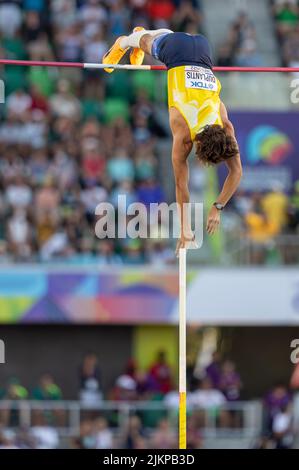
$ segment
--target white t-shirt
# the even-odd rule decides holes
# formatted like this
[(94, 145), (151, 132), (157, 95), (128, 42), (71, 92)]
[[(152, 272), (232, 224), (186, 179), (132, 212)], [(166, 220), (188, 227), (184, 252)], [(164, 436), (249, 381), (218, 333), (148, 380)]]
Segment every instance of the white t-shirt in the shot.
[(197, 407), (206, 409), (207, 408), (218, 407), (226, 403), (226, 399), (224, 395), (218, 390), (214, 389), (210, 390), (200, 390), (196, 391), (191, 394), (191, 401), (192, 405)]

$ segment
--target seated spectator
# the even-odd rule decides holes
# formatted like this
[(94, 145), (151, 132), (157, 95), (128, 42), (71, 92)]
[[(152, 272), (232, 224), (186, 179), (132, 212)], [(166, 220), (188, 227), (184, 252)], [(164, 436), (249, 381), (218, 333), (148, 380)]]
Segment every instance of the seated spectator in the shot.
[(212, 361), (208, 365), (205, 370), (205, 375), (210, 379), (212, 384), (214, 388), (219, 388), (222, 372), (221, 357), (220, 353), (216, 351), (214, 351), (212, 355)]
[(113, 240), (110, 240), (106, 239), (104, 240), (100, 240), (97, 245), (96, 255), (96, 261), (97, 265), (101, 266), (114, 265), (121, 265), (122, 263), (122, 257), (115, 253), (114, 243)]
[(16, 32), (20, 28), (22, 20), (22, 12), (20, 6), (21, 1), (15, 1), (13, 2), (9, 0), (2, 0), (0, 6), (0, 33), (5, 37), (11, 37), (15, 36)]
[(41, 17), (39, 12), (34, 10), (30, 10), (25, 13), (25, 15), (23, 29), (23, 36), (25, 41), (29, 43), (33, 41), (37, 41), (41, 34), (42, 34), (44, 26), (41, 21)]
[(148, 252), (147, 253), (147, 260), (151, 265), (156, 266), (162, 266), (169, 265), (174, 263), (173, 251), (167, 244), (167, 239), (152, 239), (147, 241)]
[(51, 110), (54, 116), (63, 117), (69, 118), (79, 122), (81, 113), (81, 106), (80, 102), (71, 92), (70, 88), (70, 84), (66, 79), (61, 79), (57, 85), (57, 93), (53, 95), (50, 99), (50, 104)]
[(172, 375), (171, 368), (167, 361), (167, 356), (165, 351), (159, 351), (157, 355), (157, 359), (151, 366), (149, 370), (149, 374), (151, 379), (155, 382), (156, 386), (156, 391), (161, 392), (159, 393), (165, 394), (169, 392), (172, 388)]
[(13, 402), (13, 406), (10, 408), (5, 408), (0, 412), (1, 422), (7, 427), (14, 427), (19, 426), (20, 422), (20, 411), (17, 405), (17, 401), (28, 399), (29, 394), (27, 389), (21, 384), (20, 380), (16, 377), (11, 377), (8, 381), (3, 393), (2, 400), (10, 400)]
[(101, 382), (101, 376), (97, 356), (93, 353), (88, 353), (84, 358), (79, 370), (80, 394), (80, 400), (82, 404), (86, 407), (93, 408), (99, 406), (103, 398)]
[(16, 445), (15, 438), (15, 433), (10, 431), (4, 430), (0, 430), (0, 450), (5, 449), (16, 449), (20, 448)]
[(277, 24), (277, 30), (278, 34), (281, 39), (298, 24), (299, 18), (299, 13), (298, 6), (297, 2), (287, 0), (282, 2), (276, 3), (274, 6), (274, 11), (275, 17)]
[(24, 178), (21, 175), (17, 175), (6, 188), (5, 195), (6, 200), (10, 207), (14, 209), (24, 209), (28, 208), (32, 201), (32, 191), (29, 185), (27, 185)]
[(79, 61), (82, 56), (82, 50), (84, 41), (82, 37), (79, 22), (74, 21), (65, 28), (58, 31), (56, 38), (57, 44), (59, 47), (58, 51), (60, 59), (63, 61)]
[(95, 214), (95, 211), (98, 205), (107, 200), (107, 191), (100, 183), (96, 184), (96, 183), (89, 182), (89, 184), (84, 184), (81, 194), (81, 201), (86, 215), (88, 220), (92, 220)]
[(170, 22), (175, 10), (175, 6), (171, 0), (149, 0), (147, 3), (147, 10), (149, 17), (153, 24), (153, 28), (156, 29), (164, 27), (164, 28), (169, 26)]
[(111, 7), (109, 14), (109, 18), (110, 28), (111, 32), (114, 37), (118, 37), (125, 34), (129, 31), (130, 17), (130, 13), (126, 3), (124, 0), (119, 0), (116, 2), (112, 2)]
[(165, 196), (163, 190), (161, 186), (157, 181), (152, 178), (149, 178), (141, 182), (137, 190), (138, 198), (139, 202), (143, 203), (146, 206), (150, 206), (151, 203), (158, 203), (165, 202)]
[(126, 374), (121, 374), (116, 380), (114, 390), (113, 388), (112, 394), (113, 400), (120, 401), (132, 401), (136, 400), (137, 394), (137, 384), (136, 380), (129, 375), (125, 373)]
[(84, 62), (91, 63), (98, 63), (99, 57), (103, 57), (106, 52), (108, 48), (108, 45), (104, 38), (103, 32), (98, 31), (90, 37), (90, 35), (83, 47), (83, 58)]
[(7, 223), (7, 237), (9, 245), (10, 250), (16, 260), (25, 261), (31, 259), (32, 251), (32, 246), (33, 234), (32, 227), (29, 222), (29, 218), (27, 212), (22, 209), (17, 208), (13, 211), (12, 216), (8, 218)]
[(226, 403), (226, 397), (221, 391), (214, 388), (210, 379), (207, 377), (200, 382), (198, 387), (191, 395), (191, 401), (192, 405), (198, 408), (208, 409), (212, 408), (216, 408), (216, 409), (220, 407)]
[(101, 147), (100, 147), (97, 139), (89, 138), (84, 141), (82, 152), (81, 164), (82, 168), (82, 172), (83, 184), (90, 185), (97, 183), (102, 180), (105, 173), (106, 165), (105, 153)]
[(134, 203), (139, 202), (138, 196), (135, 190), (133, 182), (130, 180), (123, 180), (116, 186), (112, 189), (109, 200), (118, 211), (125, 214), (129, 206)]
[(35, 400), (61, 400), (62, 398), (62, 392), (60, 388), (54, 381), (53, 377), (49, 374), (44, 374), (40, 377), (38, 386), (33, 390), (32, 394), (32, 398)]
[[(299, 28), (297, 25), (296, 28), (285, 36), (282, 48), (283, 61), (285, 66), (290, 67), (298, 67), (299, 61), (299, 55), (298, 51), (299, 43)], [(295, 73), (293, 74), (296, 76), (299, 74)]]
[(218, 51), (217, 60), (217, 66), (225, 67), (229, 67), (233, 65), (233, 50), (230, 44), (228, 43), (224, 43), (223, 45), (219, 47)]
[(158, 423), (158, 427), (153, 431), (151, 438), (150, 445), (153, 449), (175, 449), (177, 445), (177, 438), (176, 434), (172, 428), (171, 429), (170, 424), (167, 419), (163, 419)]
[(200, 28), (201, 20), (200, 12), (194, 6), (194, 2), (191, 0), (181, 0), (179, 3), (179, 8), (177, 8), (173, 16), (172, 21), (176, 31), (186, 31), (190, 23), (196, 23), (196, 30), (194, 34), (198, 33)]
[(96, 32), (101, 30), (102, 26), (107, 20), (108, 13), (104, 3), (101, 3), (100, 0), (86, 0), (79, 10), (78, 13), (78, 17), (82, 23), (83, 27), (83, 32), (86, 37), (89, 37)]
[(261, 206), (269, 223), (275, 225), (277, 233), (281, 232), (286, 223), (287, 212), (288, 202), (288, 198), (281, 188), (281, 186), (278, 182), (273, 185), (273, 190), (261, 198)]
[(135, 238), (136, 239), (130, 238), (124, 238), (126, 239), (122, 239), (120, 245), (121, 245), (122, 253), (122, 259), (125, 264), (132, 265), (138, 265), (144, 263), (145, 259), (144, 258), (143, 245), (141, 239)]
[(95, 420), (94, 424), (95, 446), (96, 449), (112, 449), (114, 448), (113, 437), (112, 431), (109, 429), (107, 420), (105, 418), (101, 417)]
[(107, 167), (107, 172), (112, 182), (120, 183), (124, 180), (133, 180), (135, 173), (134, 164), (125, 151), (121, 149), (117, 149), (113, 157), (109, 159)]
[(264, 402), (265, 406), (266, 418), (265, 416), (266, 422), (266, 429), (270, 430), (272, 429), (274, 417), (284, 409), (288, 407), (292, 400), (291, 395), (288, 390), (286, 386), (282, 383), (277, 383), (268, 393), (265, 397)]
[(63, 30), (74, 23), (79, 15), (76, 9), (76, 0), (51, 0), (50, 5), (51, 20), (56, 28), (59, 30)]
[(59, 437), (57, 428), (48, 424), (45, 418), (41, 413), (35, 416), (32, 429), (30, 433), (35, 442), (35, 449), (54, 449), (58, 448), (59, 444)]
[(220, 408), (227, 403), (225, 395), (221, 391), (214, 388), (209, 378), (205, 377), (199, 384), (197, 389), (191, 393), (190, 403), (194, 408), (198, 410), (195, 414), (199, 425), (202, 426), (206, 423), (205, 413), (208, 413), (215, 417), (217, 421), (221, 427), (228, 427), (230, 423), (230, 416), (227, 410)]
[(125, 430), (124, 434), (121, 437), (120, 447), (126, 449), (131, 449), (146, 448), (146, 438), (145, 431), (143, 428), (142, 423), (138, 416), (131, 416), (128, 421), (128, 425)]
[(259, 195), (255, 196), (253, 209), (245, 215), (245, 221), (247, 228), (247, 237), (251, 243), (250, 248), (251, 263), (256, 264), (261, 264), (265, 262), (266, 258), (267, 249), (271, 247), (271, 243), (273, 239), (277, 234), (277, 226), (276, 221), (268, 220), (261, 206), (261, 199)]
[(226, 360), (222, 365), (220, 378), (219, 385), (220, 390), (224, 393), (225, 396), (228, 401), (234, 401), (239, 400), (240, 396), (240, 390), (242, 385), (241, 380), (239, 375), (236, 371), (236, 367), (234, 363), (230, 360)]
[(147, 148), (147, 146), (142, 146), (141, 144), (138, 148), (135, 154), (135, 161), (136, 177), (137, 181), (142, 181), (155, 178), (156, 174), (157, 162), (155, 157), (152, 152), (152, 150)]
[(272, 428), (273, 438), (275, 445), (275, 449), (288, 449), (292, 448), (294, 437), (293, 423), (292, 412), (290, 406), (283, 406), (279, 412), (274, 416), (272, 424)]
[(22, 89), (18, 89), (13, 93), (8, 96), (6, 105), (7, 111), (12, 117), (21, 118), (25, 113), (29, 111), (32, 105), (32, 100), (31, 96)]
[(53, 179), (49, 176), (43, 183), (40, 188), (36, 190), (35, 197), (35, 205), (37, 213), (43, 212), (45, 211), (53, 214), (57, 214), (61, 196), (57, 187)]

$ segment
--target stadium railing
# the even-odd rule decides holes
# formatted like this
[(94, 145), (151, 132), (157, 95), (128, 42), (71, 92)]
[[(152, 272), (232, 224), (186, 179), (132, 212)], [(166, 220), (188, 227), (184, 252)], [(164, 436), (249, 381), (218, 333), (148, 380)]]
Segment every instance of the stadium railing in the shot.
[[(0, 404), (0, 421), (4, 427), (16, 429), (29, 428), (36, 425), (35, 421), (42, 416), (44, 422), (56, 428), (61, 437), (71, 437), (78, 436), (80, 432), (80, 423), (86, 419), (96, 419), (104, 416), (116, 435), (122, 430), (127, 428), (130, 417), (136, 415), (140, 417), (144, 427), (150, 431), (155, 428), (159, 421), (163, 418), (167, 418), (176, 428), (178, 416), (178, 406), (166, 406), (165, 403), (139, 401), (135, 402), (111, 401), (103, 401), (93, 406), (87, 406), (77, 401), (38, 401), (22, 400), (18, 401), (2, 400)], [(253, 439), (259, 435), (262, 429), (263, 411), (262, 403), (257, 400), (251, 401), (228, 402), (222, 406), (203, 409), (192, 405), (188, 406), (188, 416), (197, 416), (197, 422), (201, 423), (200, 427), (202, 435), (207, 438), (235, 437)], [(222, 426), (220, 417), (222, 413), (226, 413), (228, 417), (232, 419), (232, 424), (228, 427)]]

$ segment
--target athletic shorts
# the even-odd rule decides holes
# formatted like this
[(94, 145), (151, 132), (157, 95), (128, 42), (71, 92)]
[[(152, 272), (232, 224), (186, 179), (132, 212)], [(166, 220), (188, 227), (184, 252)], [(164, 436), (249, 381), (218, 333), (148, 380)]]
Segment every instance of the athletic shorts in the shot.
[(165, 33), (154, 39), (152, 46), (152, 56), (164, 63), (168, 69), (184, 65), (193, 65), (205, 68), (212, 69), (212, 63), (209, 41), (202, 34), (195, 35), (179, 32), (172, 33)]

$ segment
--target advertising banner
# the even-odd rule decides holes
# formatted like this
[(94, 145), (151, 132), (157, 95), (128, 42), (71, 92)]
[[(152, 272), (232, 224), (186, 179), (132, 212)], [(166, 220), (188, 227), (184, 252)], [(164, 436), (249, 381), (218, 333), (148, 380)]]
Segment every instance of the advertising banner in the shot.
[[(279, 185), (280, 189), (286, 191), (290, 190), (295, 180), (299, 179), (299, 112), (230, 112), (230, 118), (234, 125), (238, 142), (240, 147), (241, 157), (244, 169), (244, 176), (241, 183), (241, 189), (252, 192), (259, 191), (267, 191)], [(224, 180), (226, 173), (224, 165), (220, 165), (219, 170), (220, 183)]]

